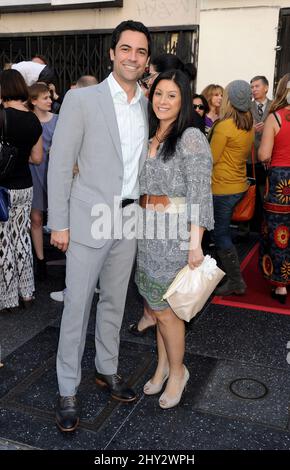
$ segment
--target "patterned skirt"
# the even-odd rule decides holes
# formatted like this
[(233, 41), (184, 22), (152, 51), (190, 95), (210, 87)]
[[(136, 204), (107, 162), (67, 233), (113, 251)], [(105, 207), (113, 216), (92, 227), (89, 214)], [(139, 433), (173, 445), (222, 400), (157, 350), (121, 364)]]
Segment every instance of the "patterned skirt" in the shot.
[(19, 296), (24, 298), (31, 297), (34, 291), (33, 261), (30, 234), (30, 215), (33, 191), (31, 188), (16, 190), (9, 190), (11, 205), (9, 214), (9, 218), (7, 222), (0, 222), (0, 310), (11, 307), (19, 306)]
[(167, 301), (163, 300), (163, 296), (179, 271), (188, 263), (188, 245), (187, 218), (185, 214), (185, 221), (182, 216), (176, 219), (176, 214), (164, 214), (153, 211), (142, 209), (143, 217), (140, 226), (141, 232), (138, 237), (137, 263), (136, 268), (135, 279), (139, 292), (149, 305), (152, 310), (161, 311), (169, 307)]
[(272, 285), (284, 287), (290, 284), (290, 167), (272, 167), (269, 171), (264, 202), (264, 221), (262, 225), (261, 247), (260, 254), (260, 263), (262, 271), (266, 279), (270, 281)]

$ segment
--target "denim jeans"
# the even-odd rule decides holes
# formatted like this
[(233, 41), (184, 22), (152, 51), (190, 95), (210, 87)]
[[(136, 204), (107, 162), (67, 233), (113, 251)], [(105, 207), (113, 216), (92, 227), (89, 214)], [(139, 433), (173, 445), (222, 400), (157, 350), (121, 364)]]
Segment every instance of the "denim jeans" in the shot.
[(233, 210), (235, 206), (242, 198), (244, 192), (240, 193), (227, 195), (213, 195), (214, 215), (215, 222), (214, 229), (214, 238), (216, 247), (223, 250), (230, 249), (233, 247), (231, 236), (230, 226)]

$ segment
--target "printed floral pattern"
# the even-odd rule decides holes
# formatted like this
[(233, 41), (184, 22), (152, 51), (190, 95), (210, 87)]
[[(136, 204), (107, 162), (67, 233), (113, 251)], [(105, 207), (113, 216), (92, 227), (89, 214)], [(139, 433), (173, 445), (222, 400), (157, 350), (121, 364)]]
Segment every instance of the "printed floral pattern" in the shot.
[(285, 179), (279, 182), (276, 187), (276, 191), (277, 199), (283, 204), (289, 204), (290, 202), (290, 179), (287, 180)]
[(289, 261), (285, 261), (282, 265), (281, 267), (281, 271), (282, 277), (284, 280), (289, 282), (290, 280), (290, 263)]
[(289, 239), (289, 229), (287, 226), (283, 225), (281, 225), (276, 228), (274, 232), (274, 239), (277, 246), (282, 249), (286, 249), (288, 245)]
[(269, 255), (264, 255), (263, 258), (262, 262), (263, 268), (264, 273), (268, 276), (272, 276), (271, 275), (273, 272), (273, 264), (271, 259)]
[(264, 213), (265, 219), (262, 228), (260, 259), (260, 264), (264, 275), (273, 285), (290, 286), (290, 230), (289, 226), (290, 210), (290, 167), (270, 167), (268, 178), (269, 192), (265, 198)]

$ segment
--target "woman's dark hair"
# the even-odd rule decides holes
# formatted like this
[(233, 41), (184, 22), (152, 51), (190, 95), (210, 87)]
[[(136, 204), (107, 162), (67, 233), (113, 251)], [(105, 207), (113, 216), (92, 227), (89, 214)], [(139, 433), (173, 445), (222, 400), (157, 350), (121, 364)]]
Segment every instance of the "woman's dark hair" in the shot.
[(190, 81), (195, 80), (196, 76), (196, 69), (193, 63), (184, 64), (176, 55), (169, 53), (164, 53), (152, 59), (151, 63), (155, 68), (158, 73), (162, 73), (171, 70), (180, 70), (184, 72), (187, 76)]
[(120, 23), (114, 30), (112, 34), (111, 40), (111, 44), (110, 48), (115, 51), (116, 46), (120, 39), (120, 37), (123, 32), (128, 30), (135, 31), (142, 33), (146, 36), (148, 43), (148, 57), (150, 57), (151, 51), (151, 39), (150, 34), (148, 29), (143, 23), (134, 21), (132, 20), (128, 20)]
[(149, 137), (152, 138), (155, 134), (159, 127), (159, 120), (154, 112), (152, 104), (153, 98), (156, 88), (161, 80), (169, 80), (174, 82), (179, 88), (181, 96), (181, 106), (180, 111), (176, 119), (172, 124), (168, 135), (167, 135), (160, 153), (165, 161), (169, 160), (173, 155), (176, 149), (177, 141), (186, 129), (193, 126), (192, 107), (192, 98), (189, 81), (186, 75), (180, 70), (172, 70), (162, 73), (160, 73), (154, 82), (150, 90), (148, 107), (149, 119)]
[(3, 102), (13, 100), (25, 102), (28, 98), (28, 89), (24, 79), (18, 71), (13, 69), (8, 69), (10, 70), (5, 70), (1, 72), (0, 76), (1, 98)]
[(202, 102), (204, 107), (204, 111), (205, 111), (204, 115), (208, 113), (209, 113), (209, 106), (207, 101), (205, 97), (201, 94), (193, 94), (192, 99), (192, 100), (196, 99), (200, 99)]

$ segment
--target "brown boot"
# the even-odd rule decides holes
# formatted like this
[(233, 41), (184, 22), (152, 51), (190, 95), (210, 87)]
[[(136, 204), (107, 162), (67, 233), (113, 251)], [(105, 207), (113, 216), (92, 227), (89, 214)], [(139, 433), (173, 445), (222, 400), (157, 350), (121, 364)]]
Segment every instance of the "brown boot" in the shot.
[(215, 294), (221, 296), (225, 296), (234, 294), (237, 295), (243, 295), (246, 290), (246, 286), (245, 282), (242, 277), (240, 269), (240, 265), (238, 255), (234, 246), (233, 248), (225, 250), (218, 250), (217, 253), (220, 259), (222, 264), (222, 268), (226, 273), (227, 277), (225, 282), (220, 286), (215, 289)]

